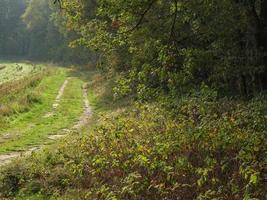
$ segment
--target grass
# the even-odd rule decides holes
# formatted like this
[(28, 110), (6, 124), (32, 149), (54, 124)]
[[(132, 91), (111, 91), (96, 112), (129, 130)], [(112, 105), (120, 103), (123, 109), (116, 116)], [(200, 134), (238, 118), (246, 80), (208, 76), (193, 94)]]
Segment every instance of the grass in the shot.
[(42, 65), (35, 65), (28, 63), (24, 63), (20, 62), (16, 63), (2, 62), (0, 64), (0, 85), (6, 82), (17, 80), (21, 79), (22, 78), (39, 72), (44, 69)]
[[(24, 94), (30, 91), (31, 92), (35, 92), (38, 96), (40, 100), (38, 101), (41, 103), (36, 103), (32, 105), (31, 105), (30, 109), (25, 112), (19, 113), (21, 112), (15, 112), (11, 115), (6, 116), (8, 123), (8, 124), (11, 129), (16, 127), (21, 128), (21, 126), (25, 126), (28, 122), (30, 120), (39, 119), (39, 116), (43, 114), (47, 110), (49, 110), (57, 94), (59, 88), (65, 80), (66, 76), (65, 72), (62, 70), (57, 70), (52, 72), (52, 74), (48, 76), (43, 78), (43, 79), (39, 84), (34, 87), (28, 87), (24, 89), (13, 94), (6, 96), (3, 100), (2, 98), (1, 103), (4, 105), (9, 105), (13, 103), (19, 103), (20, 99), (24, 97)], [(24, 106), (20, 104), (19, 106)]]
[(54, 115), (46, 119), (44, 115), (52, 110), (52, 105), (57, 95), (59, 89), (67, 77), (68, 75), (68, 71), (64, 69), (59, 69), (53, 74), (44, 78), (41, 83), (32, 91), (39, 94), (39, 103), (34, 104), (29, 111), (12, 115), (13, 116), (8, 117), (8, 128), (2, 128), (0, 132), (0, 142), (2, 138), (2, 142), (0, 148), (0, 153), (5, 153), (13, 151), (19, 151), (34, 145), (39, 145), (48, 142), (48, 135), (52, 135), (65, 128), (71, 127), (79, 117), (82, 112), (83, 106), (82, 92), (81, 88), (83, 81), (74, 77), (70, 79), (61, 100), (60, 105)]

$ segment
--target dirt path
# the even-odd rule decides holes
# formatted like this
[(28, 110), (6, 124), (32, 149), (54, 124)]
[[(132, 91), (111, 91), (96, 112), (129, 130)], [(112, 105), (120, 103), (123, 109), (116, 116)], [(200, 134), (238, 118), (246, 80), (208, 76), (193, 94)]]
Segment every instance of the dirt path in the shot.
[[(0, 155), (0, 166), (8, 163), (13, 159), (26, 154), (29, 154), (38, 149), (39, 149), (39, 147), (35, 147), (33, 148), (26, 150), (28, 151), (15, 152), (11, 152), (6, 154)], [(65, 80), (63, 84), (59, 90), (56, 98), (52, 106), (52, 111), (48, 113), (43, 117), (47, 118), (50, 117), (54, 115), (55, 111), (59, 105), (61, 99), (64, 93), (66, 87), (69, 81), (69, 78)]]
[(53, 103), (53, 108), (54, 110), (57, 109), (57, 108), (59, 105), (61, 99), (63, 95), (65, 89), (69, 81), (69, 78), (67, 78), (60, 89), (57, 96), (54, 105)]
[[(53, 140), (57, 140), (61, 138), (66, 136), (69, 133), (74, 130), (78, 130), (85, 126), (89, 119), (91, 115), (91, 109), (89, 104), (88, 95), (88, 90), (86, 84), (84, 84), (82, 88), (83, 96), (83, 108), (84, 106), (83, 112), (78, 121), (72, 128), (68, 129), (64, 129), (60, 131), (59, 131), (57, 135), (50, 135), (47, 139)], [(14, 159), (22, 156), (26, 156), (29, 155), (34, 152), (40, 150), (45, 146), (43, 145), (38, 145), (40, 146), (33, 147), (25, 151), (17, 152), (11, 152), (6, 154), (0, 155), (0, 167), (9, 163)], [(53, 111), (49, 113), (46, 114), (45, 117), (49, 117), (53, 115), (54, 115), (56, 109), (59, 105), (65, 89), (68, 83), (69, 79), (65, 80), (65, 81), (60, 89), (53, 105)]]
[(52, 106), (52, 111), (48, 113), (43, 117), (48, 118), (54, 115), (55, 111), (59, 105), (62, 97), (64, 93), (66, 87), (68, 83), (70, 78), (67, 78), (64, 82), (59, 91), (58, 90), (58, 94)]
[(86, 125), (86, 124), (92, 113), (91, 114), (91, 109), (89, 103), (88, 97), (88, 93), (87, 84), (84, 84), (82, 88), (83, 92), (83, 97), (84, 109), (83, 113), (80, 118), (76, 125), (72, 128), (75, 129), (79, 129)]
[(40, 149), (42, 148), (40, 147), (33, 147), (27, 150), (28, 151), (15, 152), (11, 152), (7, 154), (0, 155), (0, 167), (9, 163), (14, 159), (22, 156), (26, 156), (31, 154), (31, 153)]
[(71, 128), (69, 129), (65, 129), (61, 130), (58, 134), (54, 135), (50, 135), (48, 138), (52, 140), (56, 140), (65, 136), (72, 131), (78, 130), (82, 128), (82, 127), (86, 125), (90, 117), (92, 112), (91, 111), (90, 104), (89, 106), (88, 93), (87, 84), (85, 84), (82, 86), (83, 98), (83, 113), (80, 117), (76, 124)]

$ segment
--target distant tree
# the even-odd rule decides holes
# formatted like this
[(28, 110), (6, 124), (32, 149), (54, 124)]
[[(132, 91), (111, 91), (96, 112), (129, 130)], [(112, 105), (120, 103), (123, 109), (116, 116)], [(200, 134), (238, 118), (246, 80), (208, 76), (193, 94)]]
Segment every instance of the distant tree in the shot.
[(25, 55), (28, 43), (28, 38), (27, 36), (25, 27), (20, 18), (25, 9), (26, 5), (24, 0), (7, 0), (3, 1), (0, 1), (0, 55), (9, 56), (21, 56)]

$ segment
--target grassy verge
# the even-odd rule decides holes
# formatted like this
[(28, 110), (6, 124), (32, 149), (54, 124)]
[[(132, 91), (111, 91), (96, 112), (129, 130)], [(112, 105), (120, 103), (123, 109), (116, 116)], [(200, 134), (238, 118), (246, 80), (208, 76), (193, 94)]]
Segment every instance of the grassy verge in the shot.
[[(13, 129), (18, 126), (19, 129), (20, 127), (28, 124), (29, 120), (36, 120), (43, 113), (50, 109), (53, 102), (57, 94), (58, 89), (66, 78), (65, 72), (61, 71), (53, 71), (49, 76), (43, 77), (43, 79), (37, 81), (41, 83), (35, 84), (32, 88), (30, 84), (26, 86), (22, 89), (17, 90), (13, 93), (4, 97), (1, 101), (2, 106), (8, 107), (12, 111), (8, 114), (1, 112), (0, 114), (5, 120), (9, 128), (4, 128), (6, 127), (1, 126), (2, 131), (8, 131), (13, 128)], [(31, 99), (33, 95), (39, 100), (34, 102), (28, 102), (28, 96), (29, 94)], [(26, 101), (23, 100), (26, 99)]]
[(19, 160), (2, 169), (0, 175), (0, 196), (12, 198), (19, 197), (24, 200), (31, 196), (35, 199), (140, 199), (182, 199), (186, 200), (199, 199), (265, 199), (267, 194), (266, 187), (266, 148), (267, 144), (266, 135), (267, 130), (266, 121), (267, 108), (266, 97), (262, 96), (247, 102), (235, 101), (224, 99), (220, 100), (211, 92), (201, 91), (194, 95), (177, 99), (166, 97), (151, 103), (131, 103), (127, 100), (116, 102), (111, 101), (110, 90), (110, 84), (95, 72), (88, 75), (89, 81), (89, 88), (94, 93), (88, 93), (98, 116), (94, 118), (94, 124), (60, 142), (44, 152), (33, 155), (25, 159)]
[(35, 89), (39, 85), (40, 81), (53, 72), (52, 68), (39, 67), (41, 68), (35, 73), (31, 73), (24, 77), (23, 74), (19, 79), (0, 84), (0, 131), (7, 127), (9, 122), (11, 118), (16, 116), (22, 113), (27, 112), (36, 104), (40, 103), (40, 99), (38, 94)]

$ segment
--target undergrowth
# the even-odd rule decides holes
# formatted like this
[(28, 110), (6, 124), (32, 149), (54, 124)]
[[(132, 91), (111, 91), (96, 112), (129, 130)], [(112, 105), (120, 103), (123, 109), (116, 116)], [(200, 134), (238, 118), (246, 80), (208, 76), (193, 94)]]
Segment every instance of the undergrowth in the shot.
[[(267, 103), (266, 96), (262, 95), (249, 101), (239, 101), (227, 99), (218, 99), (215, 92), (205, 90), (177, 99), (166, 97), (147, 103), (135, 103), (129, 106), (114, 106), (98, 111), (98, 116), (93, 125), (84, 129), (83, 133), (74, 133), (63, 141), (44, 152), (35, 154), (27, 158), (19, 160), (1, 169), (0, 178), (0, 197), (9, 198), (27, 199), (27, 197), (36, 197), (35, 199), (142, 199), (179, 199), (184, 200), (203, 199), (266, 199), (267, 149)], [(90, 85), (98, 98), (105, 95), (98, 95), (99, 78), (97, 82), (92, 81)], [(100, 99), (95, 99), (95, 106), (101, 106)]]

